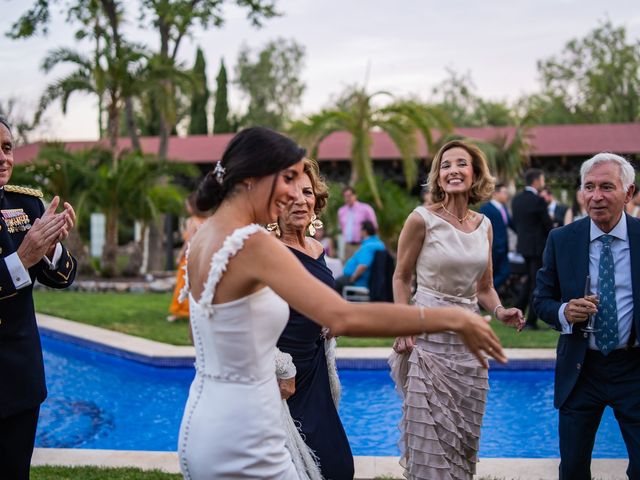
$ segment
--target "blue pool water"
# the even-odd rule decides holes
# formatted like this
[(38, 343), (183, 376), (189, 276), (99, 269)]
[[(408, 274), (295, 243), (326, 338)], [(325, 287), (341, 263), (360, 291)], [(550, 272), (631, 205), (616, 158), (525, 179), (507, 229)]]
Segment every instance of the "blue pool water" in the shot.
[[(191, 368), (155, 368), (89, 350), (43, 336), (49, 397), (42, 407), (36, 445), (42, 447), (87, 448), (137, 450), (175, 450), (179, 426), (193, 373)], [(480, 453), (482, 457), (558, 457), (557, 440), (557, 414), (552, 405), (553, 371), (499, 371), (490, 372), (491, 389), (483, 428)], [(401, 404), (387, 370), (340, 370), (343, 391), (340, 412), (354, 455), (396, 455)], [(607, 410), (599, 431), (593, 456), (603, 458), (626, 458), (627, 454), (613, 415)]]

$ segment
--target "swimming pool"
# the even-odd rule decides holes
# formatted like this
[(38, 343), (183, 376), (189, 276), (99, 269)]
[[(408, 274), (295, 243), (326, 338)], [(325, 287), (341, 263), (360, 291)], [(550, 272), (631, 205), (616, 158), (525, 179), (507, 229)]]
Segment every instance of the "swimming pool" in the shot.
[[(178, 429), (193, 373), (191, 368), (159, 368), (145, 365), (89, 350), (58, 340), (42, 336), (49, 396), (42, 408), (35, 446), (42, 447), (172, 451), (176, 449)], [(548, 370), (528, 371), (495, 370), (490, 373), (491, 389), (483, 428), (480, 453), (482, 457), (522, 457), (537, 458), (558, 457), (557, 440), (557, 414), (552, 405), (553, 387), (553, 372)], [(401, 404), (386, 370), (340, 370), (343, 392), (340, 411), (354, 455), (397, 456), (398, 425)], [(607, 410), (597, 438), (593, 457), (606, 458), (627, 458), (626, 450), (612, 414)]]

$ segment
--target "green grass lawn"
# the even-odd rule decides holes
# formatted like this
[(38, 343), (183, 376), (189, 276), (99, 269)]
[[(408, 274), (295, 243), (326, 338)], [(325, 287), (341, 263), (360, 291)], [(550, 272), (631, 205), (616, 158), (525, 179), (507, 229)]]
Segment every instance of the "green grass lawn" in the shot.
[[(56, 316), (162, 342), (178, 345), (189, 345), (188, 324), (183, 320), (172, 323), (166, 322), (167, 310), (171, 300), (171, 294), (143, 293), (98, 293), (46, 290), (40, 290), (33, 292), (37, 311)], [(493, 320), (492, 325), (505, 348), (551, 348), (556, 346), (558, 333), (548, 328), (540, 321), (541, 330), (535, 331), (524, 331), (519, 333), (512, 329)], [(338, 346), (351, 347), (383, 347), (392, 345), (393, 340), (385, 338), (358, 338), (342, 337), (338, 339)]]
[(190, 345), (187, 320), (181, 320), (171, 323), (166, 321), (172, 293), (99, 293), (47, 290), (34, 291), (34, 299), (37, 311), (43, 313), (52, 315), (128, 334), (177, 345)]
[[(31, 468), (31, 480), (76, 480), (80, 479), (85, 480), (177, 480), (182, 479), (182, 475), (165, 473), (156, 470), (152, 471), (145, 471), (133, 468), (111, 468), (89, 467), (63, 467), (42, 466)], [(376, 477), (376, 480), (392, 480), (396, 477), (383, 476), (381, 477)], [(478, 480), (503, 480), (496, 477), (482, 477)]]
[(177, 480), (182, 479), (182, 475), (165, 473), (156, 470), (150, 471), (145, 471), (134, 468), (111, 468), (89, 467), (68, 467), (46, 466), (40, 466), (38, 467), (32, 467), (30, 476), (31, 480), (76, 480), (80, 479), (85, 480)]

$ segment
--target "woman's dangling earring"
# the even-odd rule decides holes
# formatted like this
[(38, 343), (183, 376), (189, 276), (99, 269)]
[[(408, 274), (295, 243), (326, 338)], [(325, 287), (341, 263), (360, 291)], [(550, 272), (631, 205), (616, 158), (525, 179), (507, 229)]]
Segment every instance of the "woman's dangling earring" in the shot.
[(275, 232), (276, 237), (280, 238), (281, 236), (281, 231), (278, 223), (274, 221), (274, 223), (267, 224), (266, 227), (267, 231), (271, 232)]
[(311, 222), (308, 227), (308, 231), (310, 236), (315, 236), (316, 231), (323, 228), (323, 223), (314, 213), (311, 219)]

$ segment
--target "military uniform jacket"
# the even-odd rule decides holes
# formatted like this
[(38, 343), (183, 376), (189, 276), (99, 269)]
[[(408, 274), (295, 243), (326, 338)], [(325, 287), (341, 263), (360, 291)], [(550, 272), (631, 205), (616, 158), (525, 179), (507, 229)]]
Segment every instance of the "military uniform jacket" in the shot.
[(56, 270), (51, 270), (44, 260), (28, 269), (32, 284), (16, 290), (4, 258), (16, 251), (35, 220), (45, 212), (37, 190), (21, 189), (24, 194), (7, 185), (0, 193), (0, 418), (4, 417), (35, 407), (44, 401), (47, 394), (45, 382), (42, 352), (32, 296), (33, 283), (36, 279), (43, 284), (55, 288), (66, 288), (74, 281), (77, 262), (64, 247)]

